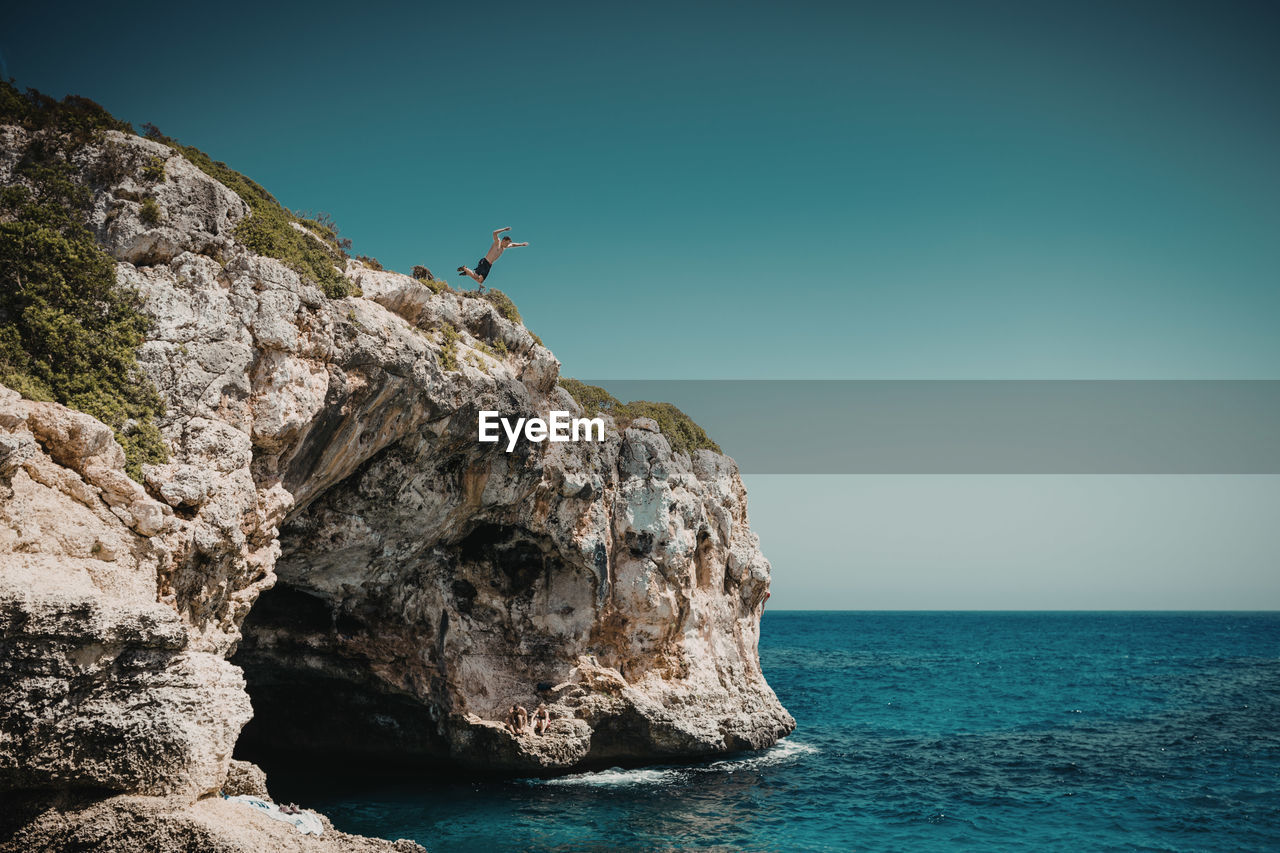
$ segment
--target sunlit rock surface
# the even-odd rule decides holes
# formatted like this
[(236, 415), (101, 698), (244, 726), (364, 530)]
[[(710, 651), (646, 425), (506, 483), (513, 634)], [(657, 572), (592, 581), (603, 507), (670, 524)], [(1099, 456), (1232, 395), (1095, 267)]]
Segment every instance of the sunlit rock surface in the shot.
[[(168, 406), (160, 424), (171, 458), (132, 482), (109, 429), (86, 415), (0, 393), (0, 792), (113, 792), (167, 797), (163, 809), (216, 792), (227, 779), (233, 749), (247, 720), (241, 748), (452, 764), (500, 772), (553, 772), (604, 763), (681, 758), (768, 746), (795, 726), (760, 673), (755, 646), (770, 570), (748, 525), (746, 495), (732, 459), (711, 452), (673, 453), (664, 436), (642, 419), (620, 433), (611, 421), (604, 443), (520, 444), (513, 453), (476, 440), (477, 413), (484, 408), (517, 417), (579, 408), (556, 383), (560, 364), (522, 325), (503, 318), (488, 302), (350, 262), (344, 272), (363, 295), (331, 300), (287, 267), (239, 246), (232, 229), (250, 210), (235, 194), (160, 144), (111, 132), (109, 143), (164, 158), (166, 178), (154, 192), (166, 215), (152, 227), (142, 221), (134, 179), (95, 189), (95, 233), (118, 261), (117, 280), (140, 291), (154, 323), (139, 360)], [(555, 717), (547, 735), (514, 737), (498, 724), (513, 702), (532, 708), (545, 701)], [(8, 183), (28, 137), (10, 127), (0, 131), (0, 180)], [(81, 153), (87, 173), (96, 155), (92, 145)]]

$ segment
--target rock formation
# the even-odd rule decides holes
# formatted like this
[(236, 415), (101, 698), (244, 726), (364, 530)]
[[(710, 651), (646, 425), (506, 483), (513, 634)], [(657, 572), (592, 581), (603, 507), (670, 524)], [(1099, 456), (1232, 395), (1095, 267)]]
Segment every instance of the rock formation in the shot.
[[(281, 261), (252, 253), (235, 238), (235, 226), (252, 213), (242, 199), (165, 144), (114, 132), (76, 154), (81, 179), (94, 190), (90, 227), (117, 262), (117, 282), (138, 291), (154, 324), (138, 358), (168, 407), (159, 425), (171, 456), (132, 481), (110, 429), (89, 416), (0, 389), (0, 790), (32, 804), (8, 830), (12, 850), (38, 836), (58, 850), (94, 835), (107, 840), (118, 813), (166, 830), (174, 849), (251, 849), (266, 842), (221, 829), (228, 806), (202, 799), (226, 785), (234, 748), (247, 721), (242, 748), (437, 763), (503, 773), (542, 773), (610, 763), (666, 760), (769, 746), (795, 726), (760, 673), (755, 645), (770, 572), (748, 525), (745, 493), (732, 459), (707, 451), (675, 453), (653, 422), (611, 423), (604, 442), (519, 444), (513, 452), (475, 440), (480, 409), (521, 417), (581, 408), (557, 383), (559, 362), (525, 329), (484, 300), (349, 261), (343, 273), (363, 295), (332, 300)], [(95, 184), (92, 167), (108, 147), (164, 161), (164, 181), (143, 188), (134, 175)], [(555, 717), (548, 735), (513, 737), (498, 724), (513, 701), (529, 706), (546, 701)], [(0, 127), (0, 182), (8, 184), (30, 134)], [(332, 836), (324, 849), (394, 849), (387, 843)], [(159, 220), (142, 210), (144, 197), (160, 207)], [(95, 792), (118, 797), (72, 803)]]

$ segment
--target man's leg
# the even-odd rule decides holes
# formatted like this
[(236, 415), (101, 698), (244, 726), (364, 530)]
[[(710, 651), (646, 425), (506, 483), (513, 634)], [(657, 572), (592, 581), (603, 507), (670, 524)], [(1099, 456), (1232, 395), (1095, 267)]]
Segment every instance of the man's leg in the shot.
[(459, 273), (468, 276), (477, 282), (478, 284), (483, 285), (484, 279), (478, 275), (475, 271), (465, 266), (460, 266), (458, 269)]

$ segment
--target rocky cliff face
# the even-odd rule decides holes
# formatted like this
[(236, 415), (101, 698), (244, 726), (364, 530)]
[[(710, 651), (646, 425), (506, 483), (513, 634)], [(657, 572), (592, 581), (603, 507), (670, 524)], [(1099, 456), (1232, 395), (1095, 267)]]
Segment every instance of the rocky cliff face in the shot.
[[(76, 155), (82, 177), (95, 191), (91, 227), (117, 262), (117, 280), (140, 291), (154, 324), (139, 360), (168, 406), (160, 425), (171, 459), (144, 469), (144, 485), (130, 481), (110, 430), (86, 415), (0, 391), (0, 791), (91, 789), (192, 799), (219, 790), (244, 725), (244, 746), (450, 763), (503, 772), (548, 772), (601, 763), (702, 755), (770, 745), (795, 725), (760, 674), (755, 644), (770, 571), (748, 526), (745, 494), (732, 459), (706, 451), (676, 454), (651, 421), (610, 427), (605, 443), (519, 444), (513, 453), (476, 440), (478, 410), (523, 417), (579, 407), (557, 384), (559, 363), (522, 325), (506, 319), (487, 302), (349, 261), (344, 273), (364, 295), (331, 300), (281, 262), (249, 252), (232, 234), (250, 210), (235, 194), (161, 143), (114, 133)], [(164, 162), (165, 180), (144, 189), (133, 175), (99, 186), (90, 177), (107, 144)], [(497, 724), (511, 703), (551, 705), (555, 721), (546, 737), (512, 737)], [(0, 181), (10, 183), (29, 134), (0, 129)], [(160, 221), (142, 209), (144, 195), (156, 199)]]

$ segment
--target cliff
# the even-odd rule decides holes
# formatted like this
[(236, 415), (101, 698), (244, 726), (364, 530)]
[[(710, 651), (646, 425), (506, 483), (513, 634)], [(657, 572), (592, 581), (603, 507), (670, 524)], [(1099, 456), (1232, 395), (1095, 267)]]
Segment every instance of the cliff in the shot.
[[(521, 417), (581, 408), (558, 383), (559, 362), (530, 332), (485, 299), (372, 268), (333, 252), (333, 234), (293, 220), (286, 225), (336, 259), (331, 278), (319, 283), (303, 263), (256, 240), (244, 223), (265, 217), (261, 199), (243, 198), (176, 146), (108, 129), (64, 149), (71, 179), (86, 190), (85, 223), (113, 261), (117, 287), (136, 292), (147, 326), (137, 367), (158, 391), (159, 450), (133, 470), (115, 429), (90, 415), (0, 389), (0, 794), (23, 804), (0, 819), (0, 845), (71, 847), (93, 834), (102, 849), (130, 849), (129, 821), (202, 849), (330, 849), (302, 836), (235, 835), (221, 820), (230, 806), (203, 798), (226, 786), (234, 749), (250, 755), (445, 764), (480, 771), (525, 774), (706, 755), (769, 746), (795, 726), (761, 675), (755, 646), (770, 570), (748, 525), (746, 494), (732, 459), (708, 450), (675, 452), (653, 421), (613, 422), (603, 443), (520, 443), (513, 454), (475, 439), (480, 409)], [(48, 131), (15, 125), (0, 128), (0, 183), (18, 187), (33, 181), (23, 167)], [(547, 736), (513, 737), (498, 724), (509, 705), (542, 701), (555, 717)], [(329, 833), (323, 843), (337, 849), (390, 849), (390, 844)]]

